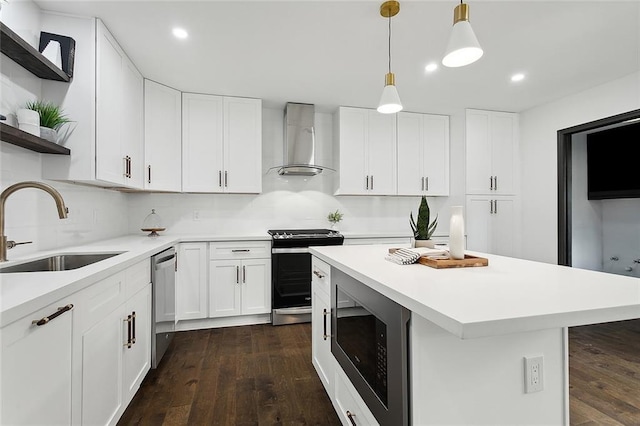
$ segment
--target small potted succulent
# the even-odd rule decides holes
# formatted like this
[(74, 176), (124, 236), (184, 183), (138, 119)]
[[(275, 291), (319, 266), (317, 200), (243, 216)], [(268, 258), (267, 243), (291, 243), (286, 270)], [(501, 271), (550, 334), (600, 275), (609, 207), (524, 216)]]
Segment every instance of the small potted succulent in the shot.
[(341, 221), (343, 217), (343, 213), (339, 212), (338, 208), (335, 212), (330, 212), (327, 217), (327, 219), (331, 224), (331, 228), (332, 230), (336, 230), (337, 224)]
[(431, 238), (437, 226), (437, 217), (430, 223), (430, 211), (426, 196), (422, 196), (420, 205), (419, 206), (417, 221), (414, 218), (412, 212), (410, 212), (410, 224), (415, 240), (415, 247), (428, 247), (433, 248), (434, 244)]
[(25, 108), (38, 112), (40, 119), (40, 136), (45, 139), (55, 143), (58, 139), (58, 132), (63, 125), (71, 121), (63, 113), (62, 109), (58, 106), (51, 102), (37, 100), (27, 102)]

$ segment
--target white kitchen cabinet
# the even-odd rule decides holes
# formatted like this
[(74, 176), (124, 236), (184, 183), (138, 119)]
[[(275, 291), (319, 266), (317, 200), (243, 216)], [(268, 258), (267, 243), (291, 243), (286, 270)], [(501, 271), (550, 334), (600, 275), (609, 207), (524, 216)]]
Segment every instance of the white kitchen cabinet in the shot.
[(183, 93), (183, 140), (182, 191), (187, 192), (228, 193), (260, 193), (262, 189), (262, 112), (260, 99), (240, 98), (188, 93)]
[(372, 425), (377, 425), (379, 424), (359, 394), (342, 369), (338, 366), (335, 370), (335, 389), (334, 406), (341, 421), (345, 426), (350, 426), (355, 425), (359, 426)]
[(176, 295), (177, 305), (176, 320), (186, 320), (207, 318), (208, 314), (208, 243), (203, 242), (201, 243), (182, 243), (178, 246), (177, 255)]
[(397, 116), (397, 140), (398, 170), (397, 195), (406, 195), (449, 196), (449, 116), (403, 112), (399, 112)]
[(74, 346), (74, 358), (77, 362), (73, 372), (74, 400), (74, 423), (104, 425), (115, 425), (138, 389), (142, 380), (150, 368), (151, 299), (150, 264), (148, 259), (136, 264), (93, 285), (78, 293), (79, 304), (74, 322), (74, 339), (79, 343)]
[(517, 201), (515, 197), (503, 196), (467, 196), (466, 228), (467, 238), (467, 249), (474, 251), (509, 256), (518, 256), (517, 231)]
[(33, 325), (32, 321), (52, 316), (59, 308), (78, 302), (71, 296), (34, 312), (0, 329), (1, 354), (0, 385), (0, 425), (18, 425), (71, 424), (72, 406), (72, 386), (71, 382), (72, 366), (73, 322), (74, 310), (68, 310), (41, 326)]
[(181, 121), (182, 107), (181, 92), (170, 87), (145, 79), (144, 84), (144, 141), (145, 169), (144, 188), (150, 190), (176, 192), (181, 192), (182, 164), (181, 158), (182, 154), (181, 136), (182, 138)]
[(466, 194), (482, 194), (515, 195), (518, 187), (517, 171), (518, 141), (518, 115), (514, 113), (476, 110), (467, 109), (466, 115)]
[(47, 179), (75, 181), (97, 185), (113, 187), (142, 188), (143, 165), (143, 129), (142, 125), (143, 101), (142, 76), (104, 25), (101, 20), (43, 13), (42, 21), (43, 31), (64, 34), (78, 40), (90, 40), (95, 42), (77, 43), (74, 62), (74, 79), (62, 90), (60, 85), (53, 82), (42, 82), (42, 97), (58, 103), (72, 121), (69, 126), (74, 129), (65, 143), (72, 153), (68, 158), (51, 158), (52, 161), (43, 162), (43, 177)]
[(393, 195), (397, 194), (396, 155), (396, 117), (392, 114), (381, 114), (374, 110), (346, 107), (340, 107), (337, 112), (337, 124), (338, 143), (339, 183), (335, 195)]
[(222, 242), (210, 244), (211, 261), (210, 266), (209, 295), (209, 317), (214, 318), (243, 315), (265, 314), (271, 312), (271, 259), (267, 255), (268, 242)]
[(331, 279), (330, 274), (331, 270), (329, 265), (314, 256), (312, 259), (312, 363), (329, 397), (333, 399), (334, 391), (334, 360), (331, 350), (331, 306), (330, 287)]

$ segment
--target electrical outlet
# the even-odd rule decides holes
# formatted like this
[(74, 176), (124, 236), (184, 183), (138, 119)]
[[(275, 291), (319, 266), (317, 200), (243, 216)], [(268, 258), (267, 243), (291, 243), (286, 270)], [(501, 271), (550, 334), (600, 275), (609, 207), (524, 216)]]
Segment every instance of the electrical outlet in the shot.
[(200, 219), (200, 214), (199, 210), (194, 210), (193, 213), (193, 220), (195, 221), (199, 221)]
[(524, 357), (525, 375), (525, 393), (529, 393), (538, 392), (543, 390), (543, 355), (538, 356), (528, 357)]

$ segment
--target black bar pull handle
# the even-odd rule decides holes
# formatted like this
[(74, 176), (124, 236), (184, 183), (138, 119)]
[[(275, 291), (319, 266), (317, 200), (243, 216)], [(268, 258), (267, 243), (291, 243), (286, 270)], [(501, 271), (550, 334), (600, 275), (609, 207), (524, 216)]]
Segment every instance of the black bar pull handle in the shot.
[(136, 342), (136, 314), (134, 310), (132, 313), (132, 344), (135, 344)]
[(329, 314), (328, 310), (326, 308), (324, 309), (323, 310), (323, 340), (327, 340), (329, 336), (327, 333), (327, 317)]
[(355, 415), (356, 414), (351, 413), (350, 411), (346, 411), (347, 416), (350, 421), (352, 425), (353, 426), (357, 426), (357, 425), (354, 419)]
[(122, 320), (127, 323), (127, 341), (123, 346), (130, 348), (132, 347), (132, 316), (128, 315), (126, 319)]
[(32, 321), (32, 325), (41, 326), (45, 325), (51, 321), (64, 313), (73, 309), (74, 305), (73, 304), (69, 304), (63, 307), (58, 307), (56, 312), (48, 316), (46, 316), (41, 319)]

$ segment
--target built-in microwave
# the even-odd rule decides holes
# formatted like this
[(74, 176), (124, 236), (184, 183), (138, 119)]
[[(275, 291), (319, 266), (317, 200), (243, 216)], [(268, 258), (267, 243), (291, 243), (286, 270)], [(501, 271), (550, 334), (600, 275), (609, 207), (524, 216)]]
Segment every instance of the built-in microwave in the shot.
[(332, 324), (331, 351), (334, 356), (378, 422), (383, 425), (409, 425), (409, 381), (408, 344), (410, 311), (361, 282), (339, 270), (332, 268), (331, 273)]

